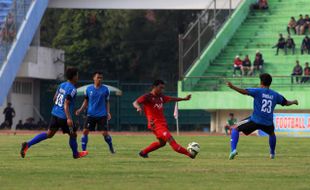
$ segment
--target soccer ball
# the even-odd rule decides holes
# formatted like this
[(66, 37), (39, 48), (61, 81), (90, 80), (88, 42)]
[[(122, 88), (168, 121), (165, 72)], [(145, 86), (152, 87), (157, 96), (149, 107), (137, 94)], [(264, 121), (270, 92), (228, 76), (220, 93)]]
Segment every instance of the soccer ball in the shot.
[(200, 151), (200, 145), (196, 142), (192, 142), (188, 144), (187, 150), (193, 155), (197, 155)]

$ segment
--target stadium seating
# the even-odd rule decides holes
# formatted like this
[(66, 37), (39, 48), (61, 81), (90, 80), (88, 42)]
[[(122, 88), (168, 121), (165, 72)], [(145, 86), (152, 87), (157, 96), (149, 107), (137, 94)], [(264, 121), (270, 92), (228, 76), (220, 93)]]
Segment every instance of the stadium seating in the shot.
[[(261, 51), (265, 59), (264, 71), (270, 73), (275, 76), (288, 76), (284, 77), (274, 78), (273, 84), (276, 89), (288, 91), (310, 89), (309, 85), (290, 85), (291, 82), (290, 75), (297, 59), (298, 59), (303, 67), (305, 62), (309, 62), (310, 55), (301, 55), (300, 50), (301, 43), (304, 36), (291, 35), (296, 44), (296, 51), (294, 56), (289, 49), (288, 51), (288, 55), (284, 55), (284, 52), (280, 50), (279, 56), (275, 56), (276, 50), (271, 48), (277, 43), (279, 33), (282, 33), (286, 38), (287, 36), (286, 28), (291, 16), (298, 18), (299, 14), (310, 14), (310, 9), (304, 5), (310, 2), (307, 0), (296, 0), (292, 1), (284, 0), (269, 0), (269, 10), (251, 10), (248, 16), (238, 29), (226, 47), (221, 52), (216, 59), (212, 61), (205, 71), (203, 72), (202, 76), (216, 76), (220, 78), (202, 78), (193, 86), (188, 90), (199, 91), (217, 91), (230, 90), (225, 85), (225, 80), (220, 79), (226, 77), (233, 82), (247, 86), (252, 86), (259, 83), (257, 77), (233, 78), (233, 60), (236, 55), (240, 55), (242, 59), (247, 53), (253, 63), (257, 49)], [(205, 64), (207, 63), (200, 62), (196, 64)]]

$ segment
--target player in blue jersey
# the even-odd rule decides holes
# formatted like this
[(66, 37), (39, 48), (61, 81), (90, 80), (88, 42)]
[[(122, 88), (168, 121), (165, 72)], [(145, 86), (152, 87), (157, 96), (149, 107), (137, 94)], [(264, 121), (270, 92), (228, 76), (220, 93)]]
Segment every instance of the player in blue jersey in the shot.
[(298, 101), (296, 100), (290, 101), (286, 100), (283, 96), (269, 88), (272, 82), (272, 78), (270, 74), (265, 73), (260, 75), (260, 88), (254, 88), (242, 89), (235, 86), (231, 82), (227, 82), (227, 86), (236, 91), (244, 95), (248, 95), (254, 97), (254, 111), (250, 117), (240, 122), (232, 129), (231, 138), (231, 152), (228, 159), (233, 159), (238, 153), (236, 148), (238, 143), (239, 137), (239, 132), (243, 132), (246, 136), (250, 134), (256, 130), (260, 129), (269, 135), (270, 154), (270, 158), (273, 159), (275, 158), (276, 136), (274, 132), (273, 115), (274, 110), (276, 105), (279, 104), (283, 106), (298, 105)]
[(22, 145), (20, 153), (22, 158), (24, 158), (28, 149), (32, 146), (42, 141), (53, 137), (60, 127), (62, 129), (63, 133), (67, 133), (69, 136), (69, 145), (72, 150), (73, 154), (73, 158), (77, 159), (85, 156), (88, 154), (87, 151), (78, 152), (77, 137), (76, 128), (73, 122), (72, 118), (76, 93), (76, 89), (75, 85), (78, 79), (78, 70), (74, 68), (68, 68), (66, 71), (66, 78), (69, 80), (60, 84), (57, 90), (53, 99), (54, 105), (52, 111), (52, 115), (48, 131), (43, 133), (39, 134), (29, 141), (22, 143)]
[(112, 138), (108, 132), (107, 121), (111, 119), (110, 109), (110, 105), (109, 101), (110, 93), (109, 89), (104, 85), (102, 84), (103, 76), (102, 72), (95, 72), (93, 75), (94, 84), (88, 86), (85, 93), (85, 98), (81, 107), (76, 111), (76, 115), (79, 115), (83, 110), (87, 108), (87, 117), (86, 121), (84, 125), (83, 135), (81, 139), (82, 144), (82, 148), (84, 151), (87, 149), (88, 137), (89, 131), (102, 131), (103, 136), (105, 141), (108, 145), (111, 153), (115, 153), (112, 142)]

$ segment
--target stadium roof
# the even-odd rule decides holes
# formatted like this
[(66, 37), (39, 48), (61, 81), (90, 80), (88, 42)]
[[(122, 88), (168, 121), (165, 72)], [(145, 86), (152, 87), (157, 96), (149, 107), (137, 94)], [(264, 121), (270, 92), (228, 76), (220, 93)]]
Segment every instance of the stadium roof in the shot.
[[(117, 0), (67, 0), (50, 0), (49, 8), (56, 8), (79, 9), (147, 9), (170, 10), (174, 9), (179, 10), (200, 10), (204, 9), (211, 4), (212, 0), (168, 0), (170, 1), (164, 0)], [(218, 9), (229, 9), (230, 5), (230, 0), (216, 0), (216, 4)], [(232, 4), (232, 8), (235, 8), (241, 0), (231, 0)]]

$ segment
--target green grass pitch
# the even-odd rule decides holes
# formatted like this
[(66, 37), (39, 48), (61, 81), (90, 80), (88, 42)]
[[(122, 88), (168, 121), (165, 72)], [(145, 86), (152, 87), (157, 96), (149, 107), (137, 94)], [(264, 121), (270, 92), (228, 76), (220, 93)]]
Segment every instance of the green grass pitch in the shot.
[(139, 150), (155, 140), (154, 136), (128, 136), (114, 135), (113, 139), (117, 153), (112, 156), (108, 151), (107, 146), (100, 135), (90, 135), (89, 142), (89, 154), (86, 158), (75, 160), (71, 158), (71, 151), (68, 145), (68, 136), (57, 134), (54, 138), (34, 146), (29, 150), (25, 159), (19, 158), (20, 143), (33, 137), (33, 135), (0, 135), (0, 189), (7, 190), (35, 190), (40, 189), (49, 190), (66, 189), (83, 190), (112, 189), (153, 190), (157, 189), (164, 190), (176, 190), (234, 189), (238, 190), (242, 189), (259, 190), (310, 189), (310, 139), (302, 138), (278, 138), (277, 147), (277, 156), (275, 160), (269, 160), (268, 138), (258, 137), (247, 137), (241, 136), (238, 149), (239, 154), (235, 160), (228, 160), (230, 138), (222, 136), (183, 136), (175, 137), (178, 142), (184, 146), (193, 141), (197, 141), (201, 147), (201, 152), (194, 161), (173, 151), (169, 146), (163, 148), (150, 154), (150, 158), (144, 159), (138, 157)]

